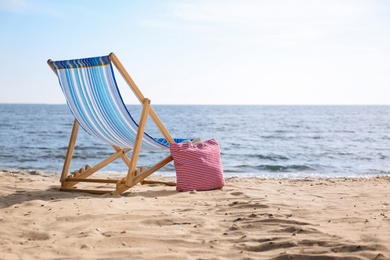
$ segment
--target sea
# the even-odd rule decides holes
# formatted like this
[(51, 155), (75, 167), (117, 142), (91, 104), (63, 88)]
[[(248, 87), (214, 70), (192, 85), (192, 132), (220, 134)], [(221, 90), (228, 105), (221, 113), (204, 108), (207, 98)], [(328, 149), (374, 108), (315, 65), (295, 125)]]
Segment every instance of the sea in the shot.
[[(376, 176), (390, 176), (390, 106), (309, 105), (153, 105), (154, 109), (173, 137), (199, 137), (203, 140), (215, 138), (220, 146), (222, 163), (225, 177), (297, 178), (371, 177)], [(0, 104), (0, 170), (44, 171), (55, 174), (61, 173), (74, 118), (66, 105), (12, 104)], [(80, 129), (70, 170), (82, 168), (87, 164), (94, 165), (113, 153), (112, 147), (97, 140)], [(168, 155), (169, 151), (147, 151), (140, 154), (139, 165), (149, 166)], [(100, 171), (104, 173), (114, 172), (119, 173), (127, 173), (125, 164), (119, 159)], [(155, 173), (164, 176), (174, 176), (175, 172), (173, 162)], [(146, 132), (154, 137), (162, 137), (150, 118), (147, 123)], [(140, 115), (141, 107), (136, 105), (127, 105), (136, 120)]]

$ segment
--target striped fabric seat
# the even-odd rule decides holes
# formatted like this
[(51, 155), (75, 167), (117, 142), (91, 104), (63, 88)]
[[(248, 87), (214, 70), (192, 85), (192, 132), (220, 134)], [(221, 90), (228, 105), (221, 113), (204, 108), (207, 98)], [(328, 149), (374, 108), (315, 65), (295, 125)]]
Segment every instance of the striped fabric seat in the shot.
[[(82, 128), (91, 135), (109, 144), (124, 148), (130, 148), (134, 146), (138, 125), (127, 109), (120, 94), (114, 75), (113, 68), (109, 56), (103, 56), (99, 57), (61, 61), (52, 61), (51, 65), (55, 68), (63, 92), (69, 107), (74, 116)], [(169, 143), (163, 138), (155, 138), (145, 133), (142, 140), (142, 150), (156, 150), (169, 149)], [(173, 139), (178, 144), (186, 139)]]

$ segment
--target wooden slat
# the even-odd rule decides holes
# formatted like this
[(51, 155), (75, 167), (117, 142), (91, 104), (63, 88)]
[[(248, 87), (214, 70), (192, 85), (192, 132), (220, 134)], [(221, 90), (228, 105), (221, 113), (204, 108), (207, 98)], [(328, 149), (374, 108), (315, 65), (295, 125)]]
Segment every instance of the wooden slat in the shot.
[(75, 192), (82, 192), (94, 194), (107, 194), (112, 192), (112, 190), (106, 190), (84, 189), (68, 188), (62, 188), (64, 187), (60, 188), (60, 191)]
[(149, 113), (150, 105), (150, 101), (149, 99), (145, 99), (140, 119), (136, 137), (133, 149), (130, 167), (128, 173), (126, 181), (126, 185), (128, 186), (132, 186), (133, 174), (135, 172), (142, 143), (142, 139), (144, 134), (144, 130), (146, 125), (146, 121)]
[(121, 180), (105, 179), (87, 179), (71, 178), (67, 178), (66, 181), (73, 182), (71, 181), (78, 182), (85, 182), (102, 183), (116, 183)]
[(79, 125), (76, 119), (75, 118), (74, 122), (71, 135), (69, 142), (67, 151), (63, 167), (62, 173), (60, 178), (60, 182), (62, 182), (67, 178), (69, 171), (70, 164), (73, 156), (73, 153), (76, 141), (79, 128)]
[(171, 182), (157, 181), (147, 180), (143, 180), (141, 183), (142, 185), (147, 184), (163, 184), (169, 186), (176, 186), (176, 183), (175, 182)]

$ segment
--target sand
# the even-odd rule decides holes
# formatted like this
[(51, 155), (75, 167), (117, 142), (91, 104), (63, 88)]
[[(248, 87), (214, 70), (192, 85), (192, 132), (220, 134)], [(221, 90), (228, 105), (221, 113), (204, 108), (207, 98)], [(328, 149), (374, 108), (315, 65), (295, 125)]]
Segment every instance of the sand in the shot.
[(382, 177), (351, 179), (307, 179), (297, 180), (281, 179), (231, 178), (226, 180), (226, 186), (220, 190), (197, 192), (176, 192), (174, 187), (159, 185), (138, 185), (121, 196), (63, 192), (59, 191), (58, 174), (40, 172), (0, 171), (0, 259), (390, 259), (390, 177)]

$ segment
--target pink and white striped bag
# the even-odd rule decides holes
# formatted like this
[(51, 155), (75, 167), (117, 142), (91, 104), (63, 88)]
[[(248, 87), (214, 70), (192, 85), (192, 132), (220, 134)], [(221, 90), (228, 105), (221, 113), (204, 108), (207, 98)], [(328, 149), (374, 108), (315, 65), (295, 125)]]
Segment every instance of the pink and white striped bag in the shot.
[(176, 172), (177, 185), (176, 188), (177, 191), (190, 191), (195, 190), (199, 191), (210, 190), (221, 188), (225, 185), (224, 180), (222, 164), (220, 156), (220, 148), (216, 140), (214, 138), (203, 142), (199, 141), (170, 144), (170, 151), (173, 158)]

